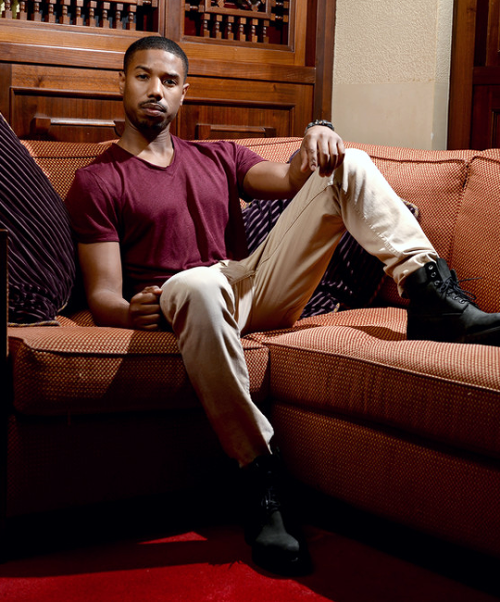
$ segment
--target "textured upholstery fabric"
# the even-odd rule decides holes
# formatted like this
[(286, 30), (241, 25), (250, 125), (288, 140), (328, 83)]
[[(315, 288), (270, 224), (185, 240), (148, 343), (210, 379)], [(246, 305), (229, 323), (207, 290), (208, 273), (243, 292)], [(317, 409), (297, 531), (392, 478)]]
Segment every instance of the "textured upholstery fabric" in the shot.
[(262, 340), (270, 348), (271, 392), (274, 399), (302, 406), (317, 412), (348, 414), (355, 419), (374, 421), (439, 442), (500, 456), (500, 348), (494, 347), (405, 340), (406, 312), (400, 308), (369, 308), (344, 312), (315, 319), (322, 327), (301, 330)]
[[(420, 224), (441, 257), (449, 262), (455, 260), (452, 251), (456, 221), (460, 211), (465, 186), (468, 179), (468, 162), (475, 154), (470, 150), (447, 152), (397, 148), (347, 143), (347, 146), (354, 146), (368, 152), (377, 166), (400, 197), (416, 205), (421, 213)], [(394, 282), (386, 278), (376, 301), (386, 304), (404, 306), (407, 302), (399, 296)]]
[(73, 285), (75, 274), (74, 249), (67, 215), (63, 203), (44, 174), (10, 128), (4, 118), (0, 114), (0, 227), (7, 229), (9, 242), (8, 262), (9, 276), (9, 321), (13, 323), (35, 323), (53, 321), (58, 313), (68, 302)]
[[(485, 311), (500, 312), (500, 273), (498, 259), (498, 243), (500, 239), (500, 158), (498, 150), (490, 150), (482, 153), (472, 159), (460, 213), (457, 221), (453, 243), (453, 262), (460, 279), (470, 279), (470, 282), (463, 282), (462, 286), (476, 295), (480, 301), (480, 306)], [(478, 215), (478, 205), (481, 211), (480, 219)]]
[(164, 412), (136, 412), (91, 416), (72, 416), (38, 420), (17, 416), (10, 416), (8, 428), (8, 495), (7, 517), (112, 501), (169, 492), (183, 488), (214, 487), (227, 460), (202, 408), (185, 410)]
[(272, 138), (256, 139), (234, 140), (238, 143), (246, 146), (267, 160), (281, 162), (287, 162), (290, 156), (299, 149), (302, 139), (297, 137), (295, 138), (292, 137), (288, 138)]
[[(56, 328), (48, 327), (12, 329), (9, 337), (14, 381), (14, 402), (16, 410), (27, 415), (54, 416), (72, 414), (86, 414), (159, 409), (184, 409), (200, 406), (189, 381), (173, 334), (169, 332), (150, 332), (89, 326), (85, 327)], [(257, 342), (244, 339), (243, 344), (250, 374), (251, 392), (256, 401), (261, 401), (268, 394), (268, 350)]]
[(271, 417), (284, 456), (295, 477), (318, 490), (371, 513), (387, 517), (394, 521), (492, 555), (499, 556), (498, 535), (500, 531), (500, 471), (497, 464), (475, 456), (459, 452), (454, 448), (436, 448), (424, 440), (410, 437), (382, 424), (355, 421), (346, 416), (314, 412), (307, 409), (280, 402), (272, 403)]
[(76, 143), (23, 140), (22, 143), (45, 174), (50, 180), (54, 188), (61, 198), (65, 199), (73, 180), (76, 170), (87, 165), (108, 148), (111, 143)]

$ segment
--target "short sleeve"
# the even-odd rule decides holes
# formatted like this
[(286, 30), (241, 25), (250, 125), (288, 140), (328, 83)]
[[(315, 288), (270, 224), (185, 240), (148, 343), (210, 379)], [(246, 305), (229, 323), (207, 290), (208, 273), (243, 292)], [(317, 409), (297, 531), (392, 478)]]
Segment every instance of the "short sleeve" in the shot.
[(235, 144), (236, 148), (236, 171), (239, 188), (242, 189), (244, 179), (248, 171), (255, 165), (266, 160), (253, 151), (241, 145)]
[(70, 216), (71, 226), (79, 243), (119, 242), (119, 225), (117, 200), (109, 193), (109, 189), (97, 175), (84, 167), (76, 173), (75, 178), (66, 199), (66, 206)]

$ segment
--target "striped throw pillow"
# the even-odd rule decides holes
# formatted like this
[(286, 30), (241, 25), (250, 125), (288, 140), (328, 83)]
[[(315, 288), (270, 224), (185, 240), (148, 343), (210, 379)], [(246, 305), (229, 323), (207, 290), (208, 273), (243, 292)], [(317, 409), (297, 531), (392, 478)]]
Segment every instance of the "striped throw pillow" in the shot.
[(75, 251), (65, 206), (45, 175), (13, 132), (4, 117), (0, 113), (0, 227), (8, 231), (9, 309), (9, 323), (15, 324), (53, 323), (57, 314), (68, 302), (75, 278)]

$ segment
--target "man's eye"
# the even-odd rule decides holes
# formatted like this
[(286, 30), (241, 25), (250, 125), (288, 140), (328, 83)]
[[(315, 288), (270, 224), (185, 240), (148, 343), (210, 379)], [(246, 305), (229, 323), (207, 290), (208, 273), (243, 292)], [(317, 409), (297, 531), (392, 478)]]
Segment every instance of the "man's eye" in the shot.
[(176, 84), (175, 80), (171, 79), (167, 79), (163, 81), (163, 84), (166, 86), (174, 86)]

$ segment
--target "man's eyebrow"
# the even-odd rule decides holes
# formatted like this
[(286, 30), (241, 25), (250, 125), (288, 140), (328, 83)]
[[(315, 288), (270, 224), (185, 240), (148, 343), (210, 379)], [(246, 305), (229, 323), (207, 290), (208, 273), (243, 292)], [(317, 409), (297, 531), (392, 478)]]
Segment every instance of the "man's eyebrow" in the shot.
[[(177, 72), (173, 71), (171, 72), (167, 72), (163, 73), (163, 77), (166, 77), (180, 79), (181, 75)], [(141, 70), (150, 73), (154, 70), (146, 66), (142, 65), (139, 65), (135, 66), (134, 71), (138, 71)]]

